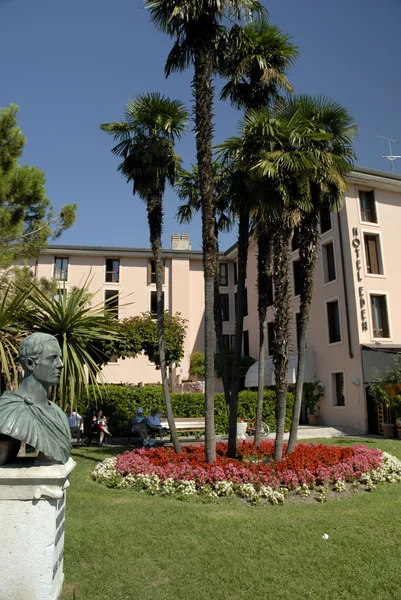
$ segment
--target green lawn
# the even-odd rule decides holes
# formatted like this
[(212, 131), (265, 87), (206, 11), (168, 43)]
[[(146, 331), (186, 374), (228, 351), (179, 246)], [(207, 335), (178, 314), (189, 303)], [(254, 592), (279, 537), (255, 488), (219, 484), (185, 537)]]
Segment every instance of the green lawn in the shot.
[[(359, 493), (322, 504), (306, 502), (281, 506), (263, 505), (252, 506), (240, 501), (221, 500), (211, 503), (147, 496), (137, 492), (108, 489), (90, 480), (90, 472), (99, 460), (122, 450), (110, 448), (77, 449), (72, 455), (78, 464), (72, 475), (67, 497), (67, 519), (64, 569), (66, 578), (62, 600), (173, 600), (237, 600), (266, 599), (373, 600), (399, 599), (401, 595), (398, 578), (401, 561), (401, 484), (379, 486), (373, 493)], [(364, 443), (388, 451), (401, 459), (401, 441), (395, 440), (365, 439)], [(318, 440), (337, 444), (358, 443), (362, 440), (338, 440)], [(324, 532), (330, 536), (328, 541), (321, 539)]]

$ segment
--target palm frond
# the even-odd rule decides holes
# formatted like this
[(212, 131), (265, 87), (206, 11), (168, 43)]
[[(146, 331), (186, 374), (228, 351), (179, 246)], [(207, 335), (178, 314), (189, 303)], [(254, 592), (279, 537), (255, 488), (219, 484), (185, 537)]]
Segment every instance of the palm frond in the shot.
[[(45, 332), (55, 336), (59, 341), (62, 352), (64, 365), (60, 383), (60, 392), (61, 404), (64, 409), (67, 404), (74, 406), (77, 398), (82, 394), (84, 389), (88, 389), (88, 382), (94, 385), (93, 392), (95, 396), (101, 374), (101, 362), (95, 360), (99, 353), (96, 345), (107, 340), (115, 340), (117, 336), (110, 324), (110, 320), (107, 316), (108, 309), (103, 302), (93, 306), (88, 303), (88, 280), (82, 288), (75, 288), (68, 294), (62, 294), (60, 298), (51, 299), (33, 283), (30, 292), (30, 302), (34, 309), (29, 316), (29, 321), (33, 329)], [(103, 363), (107, 358), (103, 356)]]

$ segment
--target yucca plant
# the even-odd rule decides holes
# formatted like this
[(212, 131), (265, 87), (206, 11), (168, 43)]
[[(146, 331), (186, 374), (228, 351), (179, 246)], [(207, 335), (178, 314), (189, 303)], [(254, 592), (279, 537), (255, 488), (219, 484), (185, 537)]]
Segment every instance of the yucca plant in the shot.
[(89, 285), (87, 280), (82, 287), (73, 288), (67, 295), (66, 290), (54, 298), (48, 296), (34, 283), (31, 288), (29, 300), (31, 307), (28, 318), (33, 329), (54, 335), (58, 340), (62, 351), (63, 365), (59, 389), (61, 409), (65, 410), (67, 406), (74, 407), (77, 400), (85, 390), (88, 396), (93, 395), (98, 396), (101, 379), (101, 365), (108, 361), (101, 349), (104, 341), (116, 339), (117, 334), (113, 329), (113, 321), (108, 314), (109, 310), (103, 302), (93, 306), (89, 303), (92, 297), (88, 290)]
[(24, 319), (26, 301), (29, 291), (15, 289), (12, 284), (9, 284), (0, 290), (0, 369), (1, 375), (9, 386), (12, 388), (16, 386), (18, 382), (18, 354), (19, 344), (25, 336), (29, 333)]

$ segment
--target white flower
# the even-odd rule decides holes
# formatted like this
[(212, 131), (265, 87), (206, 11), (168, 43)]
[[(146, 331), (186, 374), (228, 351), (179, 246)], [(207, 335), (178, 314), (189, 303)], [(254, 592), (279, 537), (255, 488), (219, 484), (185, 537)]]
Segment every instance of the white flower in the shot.
[(328, 540), (329, 538), (329, 536), (326, 532), (325, 535), (324, 533), (322, 537), (324, 540)]
[(340, 478), (334, 483), (333, 490), (338, 492), (340, 493), (346, 490), (346, 484), (344, 480)]

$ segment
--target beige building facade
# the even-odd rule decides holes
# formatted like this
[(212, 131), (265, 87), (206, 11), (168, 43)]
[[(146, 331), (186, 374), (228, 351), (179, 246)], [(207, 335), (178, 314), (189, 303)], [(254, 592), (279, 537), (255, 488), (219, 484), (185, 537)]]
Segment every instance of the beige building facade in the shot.
[[(317, 261), (307, 347), (307, 379), (322, 382), (325, 393), (319, 404), (321, 423), (328, 425), (346, 426), (360, 432), (377, 431), (377, 412), (370, 399), (366, 387), (371, 378), (374, 366), (382, 370), (389, 363), (394, 353), (401, 351), (401, 316), (398, 307), (401, 282), (401, 176), (356, 168), (349, 178), (344, 207), (339, 213), (321, 214), (321, 245)], [(97, 303), (119, 292), (118, 318), (125, 318), (156, 309), (154, 273), (151, 249), (51, 245), (47, 248), (32, 267), (37, 277), (56, 277), (67, 290), (88, 280)], [(173, 388), (189, 377), (189, 357), (193, 351), (203, 351), (204, 294), (202, 252), (191, 250), (189, 236), (174, 234), (170, 250), (164, 250), (164, 291), (165, 307), (172, 314), (178, 312), (188, 321), (183, 362), (174, 371), (172, 379)], [(224, 341), (227, 348), (232, 347), (235, 323), (236, 261), (236, 246), (220, 254), (220, 278), (224, 327)], [(258, 326), (256, 280), (257, 249), (254, 240), (249, 246), (247, 288), (247, 307), (244, 322), (243, 354), (258, 357)], [(160, 381), (160, 374), (144, 355), (134, 359), (127, 359), (108, 364), (104, 370), (105, 381), (120, 383), (150, 383)], [(291, 251), (292, 305), (292, 336), (293, 350), (290, 362), (289, 381), (293, 381), (296, 365), (299, 270), (299, 254), (295, 235)], [(272, 383), (273, 308), (269, 307), (267, 320), (266, 383)], [(251, 371), (246, 381), (249, 386), (256, 385)], [(275, 293), (271, 285), (270, 296), (272, 302)]]

